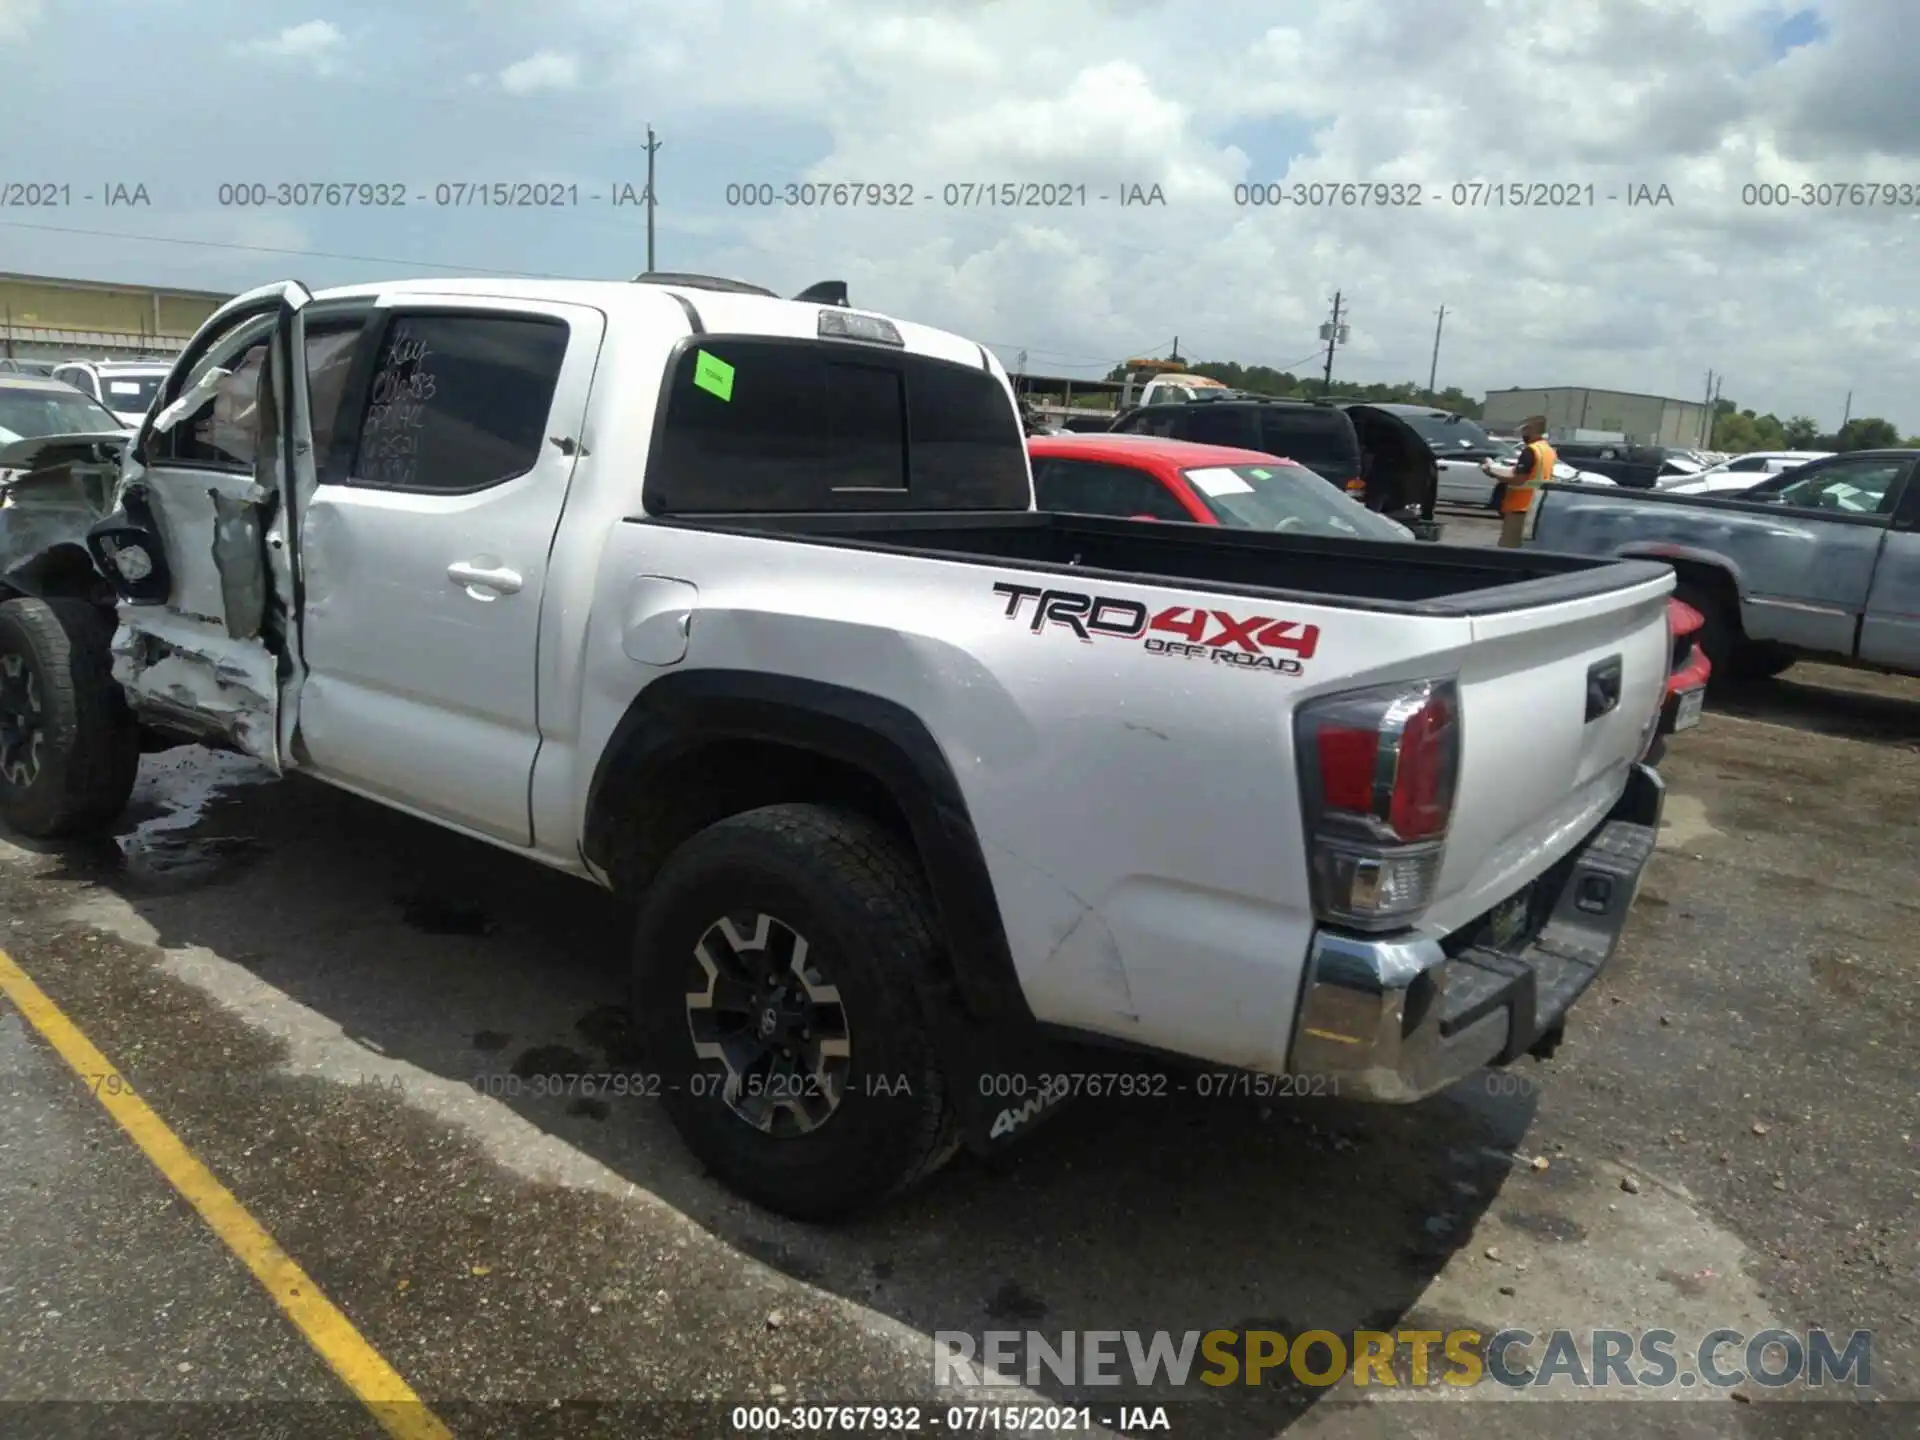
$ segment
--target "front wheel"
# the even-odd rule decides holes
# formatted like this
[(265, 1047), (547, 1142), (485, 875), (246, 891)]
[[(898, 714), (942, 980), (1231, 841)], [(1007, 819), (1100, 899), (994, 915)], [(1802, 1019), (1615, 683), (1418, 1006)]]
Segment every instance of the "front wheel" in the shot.
[(649, 1064), (661, 1074), (664, 1105), (685, 1143), (719, 1180), (756, 1203), (801, 1220), (828, 1220), (868, 1206), (930, 1175), (956, 1151), (959, 1133), (922, 996), (937, 987), (937, 928), (918, 866), (902, 843), (863, 817), (817, 806), (786, 804), (745, 812), (709, 826), (671, 855), (644, 895), (633, 958), (636, 1025)]
[(140, 734), (111, 671), (112, 616), (80, 599), (23, 597), (0, 604), (0, 819), (17, 832), (40, 839), (75, 834), (105, 826), (123, 811), (135, 783), (141, 748)]

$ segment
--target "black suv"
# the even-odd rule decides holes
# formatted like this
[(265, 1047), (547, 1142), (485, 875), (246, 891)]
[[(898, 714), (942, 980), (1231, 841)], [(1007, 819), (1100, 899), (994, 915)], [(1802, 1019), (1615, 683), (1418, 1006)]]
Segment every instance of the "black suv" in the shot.
[(1362, 404), (1291, 400), (1228, 390), (1208, 393), (1196, 398), (1135, 407), (1118, 415), (1109, 429), (1256, 451), (1293, 460), (1364, 501), (1370, 509), (1392, 516), (1426, 539), (1438, 536), (1432, 520), (1438, 473), (1431, 450), (1405, 422), (1377, 407)]
[(1607, 476), (1619, 485), (1634, 488), (1653, 488), (1659, 479), (1696, 473), (1685, 465), (1673, 465), (1668, 447), (1630, 445), (1624, 442), (1569, 442), (1554, 446), (1560, 460), (1579, 469)]

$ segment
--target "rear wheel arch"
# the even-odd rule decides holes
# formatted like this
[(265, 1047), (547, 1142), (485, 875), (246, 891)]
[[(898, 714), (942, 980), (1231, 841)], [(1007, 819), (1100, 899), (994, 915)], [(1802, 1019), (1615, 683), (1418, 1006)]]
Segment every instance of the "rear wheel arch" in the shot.
[(1701, 613), (1704, 623), (1695, 640), (1714, 667), (1710, 684), (1722, 688), (1734, 681), (1755, 679), (1779, 673), (1791, 663), (1791, 654), (1772, 643), (1751, 641), (1744, 632), (1739, 585), (1735, 577), (1728, 569), (1703, 561), (1681, 558), (1668, 560), (1675, 570), (1677, 581), (1675, 596)]
[(904, 706), (870, 693), (819, 681), (747, 671), (701, 670), (671, 674), (653, 682), (632, 702), (601, 755), (588, 794), (581, 852), (625, 893), (637, 897), (679, 845), (717, 821), (768, 805), (806, 803), (836, 806), (866, 816), (901, 839), (922, 866), (940, 925), (944, 963), (969, 1013), (978, 1018), (1032, 1020), (1015, 968), (984, 855), (953, 770), (925, 723)]
[(1710, 631), (1717, 624), (1730, 642), (1743, 637), (1739, 585), (1731, 571), (1710, 563), (1682, 558), (1649, 556), (1665, 560), (1674, 569), (1676, 577), (1676, 597), (1703, 613)]

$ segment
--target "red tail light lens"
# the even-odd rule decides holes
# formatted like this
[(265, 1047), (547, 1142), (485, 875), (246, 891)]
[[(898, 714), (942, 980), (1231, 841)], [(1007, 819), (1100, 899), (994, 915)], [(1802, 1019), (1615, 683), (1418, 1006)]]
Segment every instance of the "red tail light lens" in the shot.
[(1323, 798), (1330, 809), (1365, 814), (1372, 809), (1379, 740), (1376, 730), (1329, 724), (1319, 730), (1317, 738)]
[(1457, 688), (1452, 680), (1427, 680), (1371, 688), (1320, 698), (1302, 706), (1296, 717), (1296, 737), (1316, 909), (1323, 919), (1370, 930), (1404, 925), (1430, 902), (1454, 799), (1461, 744)]
[(1407, 841), (1425, 840), (1445, 834), (1453, 800), (1456, 718), (1451, 692), (1441, 691), (1428, 696), (1406, 722), (1401, 733), (1388, 817), (1389, 826), (1398, 837)]

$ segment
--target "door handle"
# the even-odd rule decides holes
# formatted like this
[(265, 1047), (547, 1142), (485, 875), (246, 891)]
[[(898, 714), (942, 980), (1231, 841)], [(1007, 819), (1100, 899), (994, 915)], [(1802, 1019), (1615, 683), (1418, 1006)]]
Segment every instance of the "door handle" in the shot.
[(1591, 665), (1587, 673), (1587, 694), (1584, 720), (1589, 723), (1615, 710), (1619, 705), (1622, 693), (1623, 673), (1622, 657), (1616, 655)]
[(458, 562), (448, 566), (446, 573), (450, 581), (471, 588), (477, 587), (505, 594), (517, 593), (524, 584), (523, 578), (518, 572), (505, 568), (488, 568), (465, 562)]

